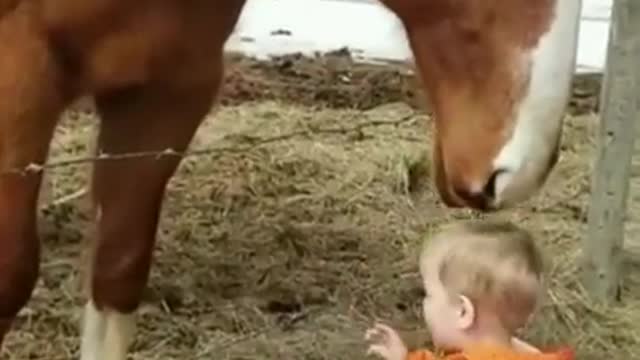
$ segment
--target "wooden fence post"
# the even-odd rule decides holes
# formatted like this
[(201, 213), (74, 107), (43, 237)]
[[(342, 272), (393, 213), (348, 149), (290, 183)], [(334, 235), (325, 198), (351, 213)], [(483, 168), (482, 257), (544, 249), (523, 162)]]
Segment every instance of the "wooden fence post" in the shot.
[(607, 58), (601, 96), (601, 114), (599, 128), (597, 157), (592, 177), (591, 197), (589, 207), (587, 232), (583, 237), (584, 259), (582, 274), (584, 286), (596, 300), (610, 302), (620, 298), (624, 237), (624, 221), (626, 216), (629, 193), (630, 170), (636, 132), (636, 122), (640, 120), (640, 0), (613, 0)]

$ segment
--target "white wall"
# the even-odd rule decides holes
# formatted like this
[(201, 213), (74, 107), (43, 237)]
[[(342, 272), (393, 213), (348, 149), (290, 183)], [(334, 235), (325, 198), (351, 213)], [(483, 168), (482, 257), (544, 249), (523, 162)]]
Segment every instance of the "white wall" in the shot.
[[(235, 32), (227, 43), (227, 49), (238, 51), (261, 58), (271, 55), (295, 52), (311, 53), (315, 51), (323, 52), (347, 46), (364, 61), (385, 60), (405, 60), (411, 57), (403, 30), (395, 16), (374, 0), (248, 0)], [(601, 72), (604, 66), (608, 34), (611, 0), (583, 0), (583, 7), (576, 72)], [(278, 35), (271, 35), (271, 31), (282, 29), (292, 32), (290, 36)], [(253, 41), (243, 41), (250, 37)]]

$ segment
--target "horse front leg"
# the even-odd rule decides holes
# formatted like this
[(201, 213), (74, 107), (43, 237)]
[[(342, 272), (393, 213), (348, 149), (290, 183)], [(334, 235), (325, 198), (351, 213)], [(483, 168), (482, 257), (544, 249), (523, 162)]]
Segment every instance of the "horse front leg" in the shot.
[(40, 247), (37, 231), (37, 202), (42, 173), (14, 171), (24, 168), (31, 163), (40, 164), (45, 161), (55, 125), (63, 107), (60, 87), (62, 79), (45, 39), (41, 38), (39, 30), (30, 28), (30, 23), (21, 17), (26, 14), (16, 12), (0, 17), (0, 350), (4, 338), (10, 329), (14, 318), (30, 298), (38, 276)]
[[(95, 163), (92, 179), (92, 189), (97, 225), (97, 231), (91, 261), (90, 298), (86, 304), (81, 349), (81, 360), (124, 360), (135, 334), (135, 312), (139, 305), (148, 279), (159, 217), (166, 185), (181, 161), (176, 156), (154, 157), (112, 160)], [(139, 88), (134, 88), (96, 96), (96, 104), (102, 118), (102, 122), (97, 144), (98, 151), (110, 154), (117, 154), (146, 151), (161, 151), (170, 148), (176, 151), (184, 151), (190, 143), (199, 125), (210, 110), (215, 94), (219, 87), (222, 69), (220, 65), (215, 77), (207, 81), (200, 79), (197, 84), (184, 85), (154, 84)]]

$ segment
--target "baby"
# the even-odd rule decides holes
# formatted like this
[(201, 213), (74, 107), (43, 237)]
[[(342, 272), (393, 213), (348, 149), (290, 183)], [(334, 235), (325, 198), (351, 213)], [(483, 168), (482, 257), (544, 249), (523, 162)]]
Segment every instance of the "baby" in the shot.
[[(525, 230), (508, 222), (470, 222), (453, 226), (435, 236), (427, 245), (420, 256), (420, 270), (425, 290), (423, 305), (424, 316), (436, 348), (447, 354), (447, 359), (468, 360), (526, 360), (573, 360), (573, 353), (568, 349), (545, 353), (515, 337), (516, 331), (527, 323), (537, 307), (543, 291), (543, 261), (532, 236)], [(428, 350), (409, 351), (395, 330), (383, 324), (378, 324), (367, 331), (366, 337), (371, 343), (368, 354), (377, 354), (387, 360), (427, 360), (438, 358)]]

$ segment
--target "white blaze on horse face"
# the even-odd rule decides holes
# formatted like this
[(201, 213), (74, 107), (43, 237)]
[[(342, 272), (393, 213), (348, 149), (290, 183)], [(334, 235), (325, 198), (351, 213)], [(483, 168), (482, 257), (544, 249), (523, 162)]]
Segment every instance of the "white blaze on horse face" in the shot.
[(548, 32), (541, 37), (537, 47), (523, 55), (525, 64), (530, 70), (530, 81), (524, 98), (516, 109), (514, 127), (512, 135), (494, 160), (494, 169), (500, 171), (495, 180), (495, 195), (494, 206), (499, 207), (520, 202), (529, 197), (542, 186), (542, 181), (551, 170), (551, 160), (561, 134), (564, 114), (570, 94), (571, 81), (575, 67), (581, 5), (581, 0), (556, 0), (552, 21)]

